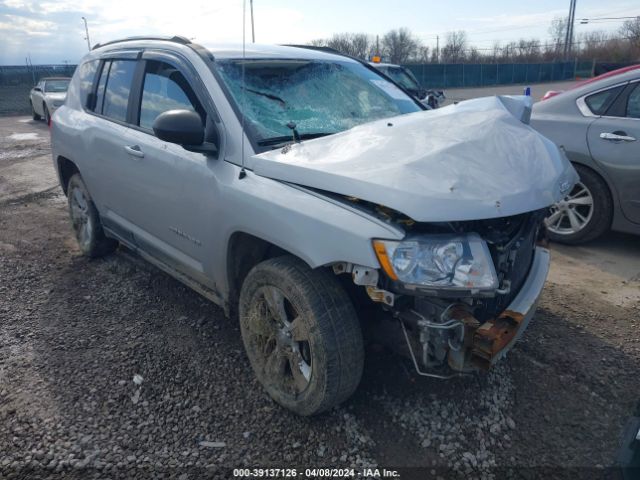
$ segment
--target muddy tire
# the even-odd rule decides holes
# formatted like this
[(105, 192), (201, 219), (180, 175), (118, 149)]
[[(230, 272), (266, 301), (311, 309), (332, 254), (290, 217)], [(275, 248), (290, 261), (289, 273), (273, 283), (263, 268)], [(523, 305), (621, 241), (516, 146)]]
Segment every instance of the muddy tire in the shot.
[(363, 340), (360, 325), (352, 303), (334, 275), (324, 270), (313, 270), (294, 256), (284, 256), (261, 262), (250, 271), (242, 286), (239, 303), (240, 326), (244, 345), (252, 367), (259, 381), (273, 399), (282, 406), (298, 414), (307, 416), (320, 413), (344, 401), (351, 396), (360, 382), (364, 360)]
[(48, 108), (46, 104), (43, 104), (44, 119), (46, 124), (49, 125), (50, 125), (51, 117)]
[(613, 213), (613, 201), (609, 190), (603, 179), (591, 169), (578, 165), (574, 165), (580, 177), (579, 182), (564, 200), (552, 207), (551, 214), (547, 219), (547, 226), (549, 238), (554, 241), (567, 244), (578, 244), (590, 241), (600, 236), (610, 229)]
[(41, 116), (35, 112), (35, 110), (33, 106), (33, 104), (30, 100), (31, 109), (32, 113), (32, 118), (37, 121), (41, 119)]
[(92, 258), (103, 256), (112, 252), (118, 247), (118, 242), (105, 236), (97, 210), (79, 173), (75, 173), (69, 180), (67, 190), (68, 207), (72, 225), (79, 246), (83, 254)]

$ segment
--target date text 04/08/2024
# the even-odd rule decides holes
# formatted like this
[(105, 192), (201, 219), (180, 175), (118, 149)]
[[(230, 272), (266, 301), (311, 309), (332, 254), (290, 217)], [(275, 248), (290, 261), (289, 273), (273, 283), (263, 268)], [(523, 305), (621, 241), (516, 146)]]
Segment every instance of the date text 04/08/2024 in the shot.
[(233, 477), (273, 478), (293, 478), (297, 477), (306, 478), (400, 478), (399, 473), (395, 470), (372, 468), (365, 468), (358, 470), (351, 468), (308, 468), (303, 470), (299, 470), (294, 468), (264, 468), (243, 469), (233, 469)]

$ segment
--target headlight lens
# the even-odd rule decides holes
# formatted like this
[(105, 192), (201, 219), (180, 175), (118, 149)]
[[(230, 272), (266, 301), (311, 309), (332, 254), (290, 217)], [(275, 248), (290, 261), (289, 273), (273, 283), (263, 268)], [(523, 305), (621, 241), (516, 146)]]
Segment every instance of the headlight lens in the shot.
[(433, 235), (409, 238), (403, 241), (374, 240), (374, 248), (381, 265), (389, 277), (408, 285), (432, 287), (459, 290), (490, 290), (498, 287), (498, 281), (493, 263), (486, 243), (477, 234), (471, 233), (464, 235)]

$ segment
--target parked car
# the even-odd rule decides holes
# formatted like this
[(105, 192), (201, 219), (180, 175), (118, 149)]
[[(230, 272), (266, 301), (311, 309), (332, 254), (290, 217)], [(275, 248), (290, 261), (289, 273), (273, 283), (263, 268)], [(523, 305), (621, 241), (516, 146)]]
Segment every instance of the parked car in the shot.
[(65, 99), (67, 90), (71, 79), (67, 77), (48, 77), (42, 79), (31, 89), (29, 98), (33, 119), (38, 120), (44, 118), (45, 122), (49, 124), (51, 116), (55, 110), (63, 104)]
[(428, 107), (433, 109), (440, 107), (446, 98), (445, 94), (443, 90), (431, 90), (423, 88), (419, 83), (411, 71), (402, 66), (393, 64), (376, 62), (370, 62), (370, 65), (379, 70), (401, 86), (413, 96), (419, 100)]
[(596, 238), (611, 229), (640, 235), (640, 65), (607, 73), (579, 84), (576, 87), (537, 103), (533, 107), (531, 125), (558, 145), (564, 151), (579, 173), (580, 181), (566, 198), (553, 207), (547, 222), (550, 237), (556, 241), (571, 244), (582, 243)]
[(363, 332), (383, 332), (387, 342), (412, 359), (419, 374), (442, 377), (491, 367), (511, 348), (532, 317), (548, 271), (549, 253), (541, 244), (544, 217), (550, 204), (561, 199), (578, 177), (558, 147), (525, 124), (531, 109), (525, 97), (485, 98), (427, 112), (422, 105), (366, 64), (343, 56), (301, 48), (260, 46), (206, 48), (181, 37), (122, 40), (94, 48), (82, 61), (72, 79), (65, 104), (53, 115), (51, 129), (53, 161), (68, 202), (70, 217), (81, 251), (90, 258), (111, 253), (120, 243), (238, 317), (246, 353), (260, 383), (279, 404), (304, 416), (321, 412), (347, 399), (359, 384), (364, 362)]

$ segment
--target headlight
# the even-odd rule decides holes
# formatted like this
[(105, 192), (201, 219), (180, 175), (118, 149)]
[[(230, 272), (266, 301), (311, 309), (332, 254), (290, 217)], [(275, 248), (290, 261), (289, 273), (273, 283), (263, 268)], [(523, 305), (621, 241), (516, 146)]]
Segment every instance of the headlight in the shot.
[(420, 286), (453, 290), (492, 290), (498, 288), (498, 281), (494, 266), (486, 243), (475, 233), (461, 235), (440, 234), (411, 237), (402, 241), (374, 240), (374, 250), (383, 269), (391, 279), (399, 281), (408, 286)]

